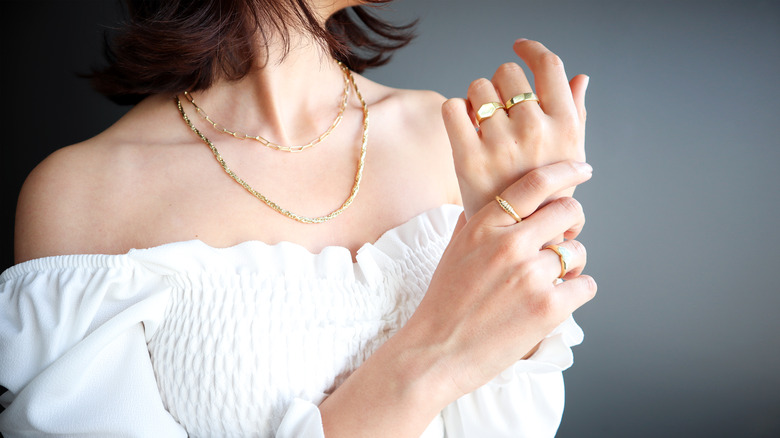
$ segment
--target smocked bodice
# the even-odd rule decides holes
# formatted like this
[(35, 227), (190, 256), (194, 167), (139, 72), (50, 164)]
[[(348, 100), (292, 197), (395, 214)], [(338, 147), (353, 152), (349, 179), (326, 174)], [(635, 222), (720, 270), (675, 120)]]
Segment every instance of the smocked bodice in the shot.
[(158, 385), (166, 408), (193, 436), (243, 436), (266, 435), (278, 427), (290, 401), (296, 398), (319, 401), (336, 387), (410, 317), (423, 296), (449, 236), (436, 232), (429, 222), (419, 221), (391, 231), (374, 244), (364, 246), (357, 254), (357, 263), (352, 263), (351, 254), (344, 248), (327, 248), (319, 254), (311, 254), (300, 246), (287, 243), (271, 246), (257, 242), (248, 242), (229, 249), (214, 249), (193, 241), (188, 251), (198, 268), (170, 276), (172, 291), (163, 321), (148, 344)]
[[(218, 250), (198, 241), (178, 242), (119, 255), (82, 254), (40, 258), (17, 265), (0, 274), (0, 384), (9, 390), (0, 396), (0, 431), (10, 437), (29, 433), (63, 436), (252, 436), (286, 438), (324, 438), (318, 404), (408, 319), (424, 295), (433, 272), (451, 235), (462, 208), (448, 205), (421, 214), (362, 247), (354, 259), (347, 248), (329, 247), (316, 255), (291, 242), (271, 246), (253, 241)], [(516, 363), (487, 384), (451, 403), (434, 418), (424, 437), (554, 437), (563, 407), (562, 371), (572, 364), (571, 346), (582, 341), (582, 332), (571, 318), (550, 333), (531, 357)]]

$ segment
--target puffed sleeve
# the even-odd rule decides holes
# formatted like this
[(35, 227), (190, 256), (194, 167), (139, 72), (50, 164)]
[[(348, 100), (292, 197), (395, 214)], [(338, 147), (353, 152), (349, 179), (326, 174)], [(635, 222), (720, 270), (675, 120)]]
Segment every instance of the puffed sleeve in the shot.
[[(288, 408), (281, 424), (277, 431), (276, 438), (325, 438), (322, 423), (320, 412), (316, 403), (300, 399), (295, 399)], [(429, 425), (423, 433), (420, 438), (440, 438), (445, 436), (443, 423), (441, 416), (437, 416)]]
[(312, 402), (296, 398), (289, 406), (279, 427), (276, 433), (276, 438), (324, 438), (324, 432), (320, 412), (316, 404)]
[(574, 363), (571, 347), (582, 342), (583, 336), (582, 330), (570, 317), (543, 340), (538, 349), (530, 358), (518, 362), (487, 384), (453, 402), (442, 411), (441, 415), (444, 421), (447, 438), (501, 437), (554, 437), (561, 420), (564, 404), (564, 390), (562, 372)]
[(163, 278), (137, 266), (127, 256), (75, 255), (37, 259), (9, 268), (0, 277), (0, 385), (8, 389), (0, 398), (0, 403), (5, 409), (0, 415), (0, 431), (7, 437), (54, 435), (59, 436), (150, 436), (183, 437), (187, 434), (164, 408), (157, 387), (146, 343), (163, 316), (169, 294)]

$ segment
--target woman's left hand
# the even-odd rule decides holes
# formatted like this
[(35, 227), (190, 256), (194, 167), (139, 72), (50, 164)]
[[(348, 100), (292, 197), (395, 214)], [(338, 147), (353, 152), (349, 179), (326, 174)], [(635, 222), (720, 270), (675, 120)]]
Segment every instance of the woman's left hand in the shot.
[[(507, 109), (499, 109), (490, 117), (477, 124), (476, 113), (482, 105), (491, 102), (505, 103), (514, 96), (533, 91), (521, 67), (515, 63), (504, 64), (499, 67), (491, 80), (479, 79), (470, 84), (466, 99), (450, 99), (443, 104), (442, 111), (445, 124), (452, 146), (454, 161), (467, 218), (478, 211), (511, 184), (531, 170), (546, 165), (565, 160), (585, 161), (584, 141), (586, 113), (584, 102), (588, 79), (586, 75), (579, 75), (568, 81), (561, 59), (538, 42), (521, 39), (514, 42), (514, 50), (529, 67), (535, 77), (536, 93), (540, 102), (527, 101), (516, 104)], [(571, 196), (574, 192), (571, 188), (558, 196)]]

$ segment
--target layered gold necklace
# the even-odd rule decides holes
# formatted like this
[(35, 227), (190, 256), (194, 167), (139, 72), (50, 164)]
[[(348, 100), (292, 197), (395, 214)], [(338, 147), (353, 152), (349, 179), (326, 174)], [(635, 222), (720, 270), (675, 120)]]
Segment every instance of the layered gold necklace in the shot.
[[(251, 194), (277, 212), (291, 219), (308, 224), (321, 223), (331, 220), (340, 214), (350, 206), (358, 193), (363, 171), (368, 138), (369, 116), (367, 105), (360, 92), (349, 69), (341, 65), (347, 79), (347, 84), (353, 87), (362, 107), (363, 113), (363, 120), (361, 144), (361, 149), (353, 186), (347, 199), (336, 209), (326, 215), (317, 217), (309, 217), (297, 214), (280, 206), (253, 188), (233, 171), (229, 167), (214, 144), (195, 127), (183, 108), (181, 100), (176, 96), (175, 101), (184, 121), (190, 128), (211, 150), (214, 156), (226, 173)], [(292, 152), (299, 152), (313, 146), (322, 141), (338, 124), (342, 118), (347, 99), (348, 91), (347, 87), (339, 116), (325, 133), (306, 145), (287, 147), (275, 144), (263, 139), (258, 141), (274, 149)], [(216, 129), (239, 138), (241, 134), (218, 128), (216, 123), (206, 118)], [(244, 134), (245, 138), (254, 139), (263, 138), (259, 136), (248, 136)], [(195, 105), (190, 95), (187, 99)], [(190, 94), (185, 92), (185, 96)]]
[(185, 90), (184, 95), (193, 106), (198, 114), (213, 126), (215, 130), (242, 140), (247, 139), (256, 141), (267, 147), (278, 150), (288, 152), (300, 152), (304, 150), (315, 146), (323, 140), (340, 124), (347, 105), (349, 95), (351, 74), (348, 68), (343, 63), (338, 62), (339, 67), (341, 68), (344, 75), (344, 88), (343, 95), (339, 111), (335, 119), (325, 132), (307, 144), (294, 146), (284, 146), (270, 141), (259, 135), (251, 135), (228, 129), (212, 119), (195, 101), (191, 93)]

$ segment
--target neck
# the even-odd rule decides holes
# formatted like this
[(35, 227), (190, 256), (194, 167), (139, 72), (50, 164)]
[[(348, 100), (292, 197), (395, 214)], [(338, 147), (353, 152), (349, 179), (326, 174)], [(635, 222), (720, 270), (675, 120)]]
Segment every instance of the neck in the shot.
[[(194, 93), (195, 100), (215, 121), (229, 129), (243, 132), (252, 135), (260, 134), (271, 141), (285, 145), (295, 145), (305, 143), (321, 134), (330, 124), (337, 114), (343, 96), (344, 76), (339, 66), (321, 46), (310, 38), (292, 35), (290, 51), (283, 57), (280, 45), (269, 46), (267, 61), (263, 67), (256, 67), (245, 77), (237, 82), (221, 80), (207, 90)], [(261, 63), (266, 59), (264, 51), (257, 56)]]

